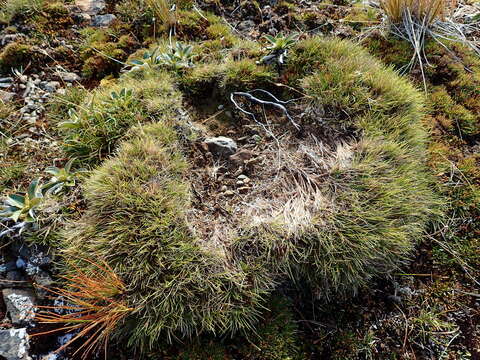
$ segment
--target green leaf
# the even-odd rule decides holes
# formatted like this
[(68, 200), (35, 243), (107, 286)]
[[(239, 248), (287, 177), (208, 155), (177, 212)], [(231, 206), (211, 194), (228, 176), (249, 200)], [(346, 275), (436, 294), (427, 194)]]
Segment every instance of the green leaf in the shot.
[(37, 179), (32, 180), (27, 190), (28, 195), (30, 199), (37, 197), (39, 185), (40, 178), (35, 178)]
[(274, 44), (276, 42), (276, 38), (270, 35), (266, 34), (264, 36), (270, 43)]
[(66, 173), (69, 173), (71, 169), (72, 165), (76, 159), (77, 158), (73, 158), (69, 160), (65, 165), (64, 169)]
[(57, 167), (53, 166), (51, 166), (47, 167), (44, 171), (46, 173), (48, 173), (55, 176), (56, 174), (57, 176), (60, 171), (61, 170)]
[(18, 210), (11, 214), (10, 218), (16, 222), (17, 222), (22, 214), (22, 210)]
[(12, 206), (14, 206), (21, 209), (22, 208), (25, 206), (25, 197), (20, 195), (12, 194), (13, 195), (9, 195), (6, 200), (6, 203)]

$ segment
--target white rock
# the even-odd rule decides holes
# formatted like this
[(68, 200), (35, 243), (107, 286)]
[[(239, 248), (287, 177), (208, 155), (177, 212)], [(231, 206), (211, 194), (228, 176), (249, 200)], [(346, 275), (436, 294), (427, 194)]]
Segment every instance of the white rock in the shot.
[(29, 340), (27, 332), (25, 328), (14, 329), (10, 329), (0, 330), (0, 357), (4, 358), (7, 360), (31, 360), (30, 356), (28, 355), (29, 345)]
[(116, 21), (116, 16), (112, 14), (107, 14), (103, 15), (98, 15), (94, 17), (92, 22), (92, 26), (99, 27), (104, 27), (109, 26), (115, 19)]
[(81, 80), (79, 75), (72, 72), (57, 72), (57, 75), (64, 81), (69, 82), (73, 82)]
[(96, 15), (106, 8), (106, 4), (104, 0), (76, 0), (75, 5), (79, 7), (83, 12), (89, 15)]
[(2, 292), (7, 311), (13, 324), (20, 324), (27, 323), (34, 318), (35, 306), (35, 296), (33, 292), (27, 290), (15, 289), (3, 289)]

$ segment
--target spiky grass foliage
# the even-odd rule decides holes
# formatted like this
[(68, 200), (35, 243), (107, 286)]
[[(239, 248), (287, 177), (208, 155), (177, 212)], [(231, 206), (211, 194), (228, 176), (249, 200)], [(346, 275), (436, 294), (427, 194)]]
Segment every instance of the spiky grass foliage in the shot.
[[(431, 186), (433, 182), (425, 167), (426, 151), (426, 133), (421, 124), (423, 113), (423, 98), (409, 83), (371, 57), (361, 48), (345, 41), (312, 38), (301, 42), (292, 48), (285, 77), (292, 86), (302, 84), (301, 92), (307, 95), (314, 113), (324, 113), (324, 119), (316, 119), (335, 131), (337, 137), (343, 137), (336, 146), (328, 166), (326, 180), (319, 184), (315, 179), (300, 186), (295, 198), (288, 201), (299, 200), (296, 207), (271, 203), (280, 210), (258, 220), (254, 228), (245, 226), (245, 235), (237, 244), (237, 254), (243, 256), (254, 248), (256, 257), (266, 253), (272, 262), (295, 280), (304, 279), (323, 296), (335, 293), (350, 293), (365, 285), (373, 277), (395, 269), (409, 255), (431, 217), (440, 213), (440, 201), (434, 196)], [(322, 154), (312, 151), (309, 156), (321, 158)], [(326, 170), (319, 167), (314, 171), (318, 174)], [(254, 222), (246, 219), (245, 225)], [(300, 224), (294, 226), (293, 219)]]
[(170, 341), (177, 336), (188, 336), (207, 331), (218, 333), (231, 333), (251, 327), (258, 317), (263, 296), (273, 284), (268, 271), (255, 277), (250, 272), (247, 264), (233, 263), (226, 252), (196, 238), (186, 220), (186, 212), (190, 207), (190, 188), (185, 176), (189, 166), (180, 151), (176, 132), (165, 121), (134, 130), (134, 136), (122, 145), (114, 158), (105, 161), (85, 184), (85, 195), (89, 207), (84, 217), (66, 231), (67, 257), (89, 254), (96, 257), (105, 258), (115, 273), (123, 279), (128, 290), (127, 306), (136, 308), (127, 321), (126, 326), (116, 331), (127, 338), (130, 345), (135, 345), (144, 350), (151, 348), (161, 339), (165, 337)]
[(438, 0), (381, 0), (380, 4), (385, 16), (383, 23), (387, 27), (388, 31), (397, 37), (409, 43), (413, 50), (413, 54), (410, 61), (404, 70), (409, 71), (418, 65), (422, 74), (425, 92), (427, 88), (425, 72), (425, 67), (430, 65), (427, 59), (426, 50), (426, 46), (431, 39), (446, 48), (445, 41), (457, 42), (468, 46), (480, 55), (480, 50), (477, 40), (468, 34), (473, 33), (478, 26), (478, 23), (470, 23), (461, 16), (462, 11), (456, 11), (457, 6), (459, 5), (457, 1)]
[(83, 258), (82, 263), (90, 269), (86, 271), (72, 264), (72, 273), (61, 277), (65, 283), (65, 288), (47, 288), (38, 286), (53, 296), (59, 297), (62, 304), (50, 306), (38, 306), (42, 310), (35, 315), (36, 321), (43, 324), (51, 324), (60, 325), (57, 329), (32, 334), (38, 336), (59, 332), (74, 332), (74, 336), (55, 352), (59, 352), (82, 338), (88, 337), (76, 350), (73, 355), (81, 354), (82, 359), (86, 359), (93, 351), (103, 348), (106, 354), (109, 338), (118, 325), (135, 309), (127, 306), (123, 299), (125, 293), (127, 289), (122, 281), (109, 266), (106, 262), (94, 262)]
[[(83, 217), (65, 231), (66, 259), (94, 256), (105, 259), (127, 288), (126, 305), (136, 309), (114, 333), (128, 338), (128, 343), (143, 350), (151, 349), (162, 336), (171, 339), (207, 332), (230, 333), (252, 327), (259, 316), (263, 301), (279, 276), (308, 284), (321, 296), (353, 292), (373, 277), (396, 269), (408, 256), (431, 216), (438, 213), (438, 202), (430, 188), (430, 179), (424, 164), (426, 135), (421, 123), (423, 115), (423, 97), (405, 80), (383, 66), (359, 47), (345, 41), (313, 38), (294, 45), (282, 75), (286, 97), (305, 93), (300, 109), (306, 114), (300, 125), (309, 130), (300, 138), (284, 127), (287, 142), (277, 141), (278, 152), (286, 161), (280, 164), (269, 163), (268, 167), (288, 170), (279, 174), (289, 181), (271, 183), (276, 194), (259, 199), (267, 205), (258, 202), (258, 197), (242, 199), (242, 206), (249, 210), (227, 220), (235, 225), (225, 231), (220, 245), (203, 236), (201, 226), (187, 216), (192, 209), (189, 168), (181, 149), (179, 138), (182, 124), (178, 119), (162, 117), (163, 121), (131, 129), (114, 157), (104, 162), (85, 183), (85, 192), (88, 208)], [(227, 57), (223, 64), (194, 69), (190, 74), (176, 75), (180, 81), (219, 87), (221, 97), (236, 89), (249, 90), (280, 81), (269, 67), (256, 64), (254, 59)], [(319, 146), (324, 132), (334, 133), (333, 144)], [(134, 72), (131, 78), (146, 81), (145, 72)], [(150, 72), (148, 77), (158, 82), (160, 75)], [(287, 156), (301, 152), (301, 157), (292, 159)], [(287, 177), (296, 172), (300, 177)], [(291, 152), (294, 147), (304, 151)], [(327, 136), (325, 142), (333, 141)]]
[[(174, 87), (170, 77), (161, 72), (135, 74), (135, 77), (125, 77), (116, 85), (107, 89), (100, 88), (81, 105), (76, 110), (70, 109), (68, 118), (58, 123), (64, 138), (64, 147), (67, 153), (86, 163), (94, 164), (103, 159), (113, 152), (117, 143), (131, 127), (139, 124), (176, 118), (181, 101), (181, 95)], [(113, 93), (121, 93), (122, 89), (131, 92), (131, 96), (114, 98)]]
[(455, 6), (455, 1), (437, 0), (382, 0), (379, 4), (391, 22), (397, 23), (401, 22), (404, 16), (407, 11), (411, 13), (411, 15), (418, 19), (425, 19), (427, 25), (431, 24), (434, 20), (439, 19), (444, 20), (450, 9)]
[(176, 5), (174, 1), (164, 0), (145, 0), (145, 2), (152, 12), (156, 21), (161, 26), (167, 31), (175, 26), (177, 22), (177, 12)]

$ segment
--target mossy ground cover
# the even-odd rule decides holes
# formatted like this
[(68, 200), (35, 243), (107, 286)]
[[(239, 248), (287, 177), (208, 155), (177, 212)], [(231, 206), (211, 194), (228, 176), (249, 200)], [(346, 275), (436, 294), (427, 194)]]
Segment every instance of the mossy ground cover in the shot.
[[(130, 275), (118, 254), (110, 251), (110, 245), (129, 247), (148, 237), (146, 231), (178, 235), (169, 245), (186, 257), (181, 263), (194, 274), (204, 274), (195, 259), (205, 260), (204, 246), (211, 252), (216, 219), (230, 219), (233, 230), (246, 229), (217, 255), (228, 254), (228, 270), (243, 264), (234, 279), (198, 275), (209, 283), (234, 289), (239, 279), (247, 274), (246, 294), (253, 289), (252, 281), (269, 268), (266, 284), (279, 277), (295, 279), (298, 285), (283, 284), (280, 300), (271, 301), (265, 292), (261, 295), (265, 310), (247, 302), (245, 309), (257, 309), (261, 322), (254, 322), (259, 338), (247, 331), (244, 338), (239, 335), (232, 341), (206, 334), (182, 346), (165, 344), (146, 357), (189, 359), (204, 358), (288, 359), (327, 358), (331, 359), (433, 357), (445, 352), (454, 358), (467, 358), (474, 354), (478, 338), (475, 328), (479, 318), (472, 312), (471, 282), (478, 259), (477, 201), (478, 160), (474, 148), (478, 132), (475, 97), (476, 77), (451, 60), (440, 48), (428, 48), (437, 67), (429, 69), (432, 85), (422, 109), (422, 96), (405, 81), (379, 65), (356, 46), (336, 41), (305, 40), (295, 46), (284, 69), (256, 64), (263, 52), (258, 42), (243, 41), (225, 31), (229, 26), (214, 16), (184, 9), (176, 35), (184, 41), (195, 41), (196, 67), (165, 77), (163, 72), (106, 80), (93, 98), (83, 94), (70, 103), (56, 102), (51, 125), (68, 120), (67, 108), (77, 109), (80, 126), (50, 132), (63, 146), (66, 157), (78, 156), (85, 166), (100, 165), (85, 185), (86, 204), (80, 204), (81, 217), (73, 216), (66, 238), (93, 238), (69, 249), (72, 254), (87, 248), (105, 257), (124, 276), (132, 291), (125, 296), (138, 306), (135, 314), (154, 314), (160, 310), (148, 309), (139, 299), (152, 292), (138, 284), (153, 284), (160, 295), (168, 287), (158, 288), (157, 266)], [(262, 6), (242, 5), (236, 14), (250, 14), (262, 30), (275, 21), (285, 29), (294, 24), (310, 29), (336, 28), (332, 20), (352, 14), (353, 30), (362, 28), (358, 16), (344, 4), (324, 4), (319, 11), (295, 12), (295, 4), (285, 2), (274, 8), (283, 16), (267, 21)], [(201, 149), (201, 139), (207, 134), (227, 134), (255, 155), (239, 163), (254, 185), (280, 174), (285, 177), (278, 182), (286, 193), (243, 189), (240, 195), (235, 171)], [(252, 90), (258, 86), (268, 90), (283, 100), (304, 96), (303, 100), (288, 109), (296, 117), (302, 115), (303, 132), (299, 135), (279, 111), (239, 102), (267, 124), (271, 136), (248, 115), (238, 113), (229, 103), (230, 92)], [(118, 74), (119, 66), (92, 49), (105, 45), (104, 54), (117, 52), (122, 62), (139, 44), (122, 45), (117, 35), (129, 32), (108, 29), (84, 32), (84, 60), (75, 64), (77, 70), (89, 62), (107, 71), (95, 73), (90, 87), (107, 74)], [(228, 309), (222, 308), (202, 323), (201, 303), (221, 304), (218, 299), (205, 297), (205, 288), (195, 288), (199, 306), (191, 308), (186, 322), (173, 310), (185, 302), (174, 300), (161, 329), (169, 328), (177, 335), (200, 328), (221, 331)], [(437, 199), (431, 197), (432, 176), (426, 175), (425, 162), (440, 181), (439, 193), (447, 196), (447, 213), (452, 215), (431, 231), (433, 238), (414, 250), (429, 215), (437, 212)], [(289, 218), (280, 216), (285, 194), (298, 192), (291, 180), (309, 183), (307, 194), (312, 194), (312, 186), (330, 197), (298, 199), (290, 204), (296, 211), (295, 221), (319, 213), (310, 228), (300, 221), (284, 231)], [(398, 40), (391, 40), (386, 47), (381, 39), (366, 46), (388, 64), (403, 65), (397, 54), (410, 55)], [(168, 30), (151, 24), (143, 11), (133, 15), (131, 31), (137, 40), (168, 35)], [(298, 286), (313, 289), (314, 295), (338, 300), (337, 293), (360, 289), (355, 300), (312, 307), (312, 292), (299, 296)], [(172, 178), (162, 178), (162, 183), (173, 183), (167, 195), (154, 178), (162, 169), (155, 158), (162, 153), (162, 164), (185, 162)], [(392, 274), (396, 282), (369, 280), (407, 259), (410, 253), (417, 260)], [(119, 335), (130, 336), (133, 344), (155, 343), (155, 336), (131, 329)], [(124, 104), (112, 102), (111, 92), (125, 88), (133, 89), (134, 98)], [(271, 135), (283, 141), (280, 162), (299, 172), (280, 172), (268, 157), (277, 158), (280, 152)], [(25, 171), (21, 174), (14, 171), (7, 174), (8, 190), (35, 174)], [(240, 201), (256, 205), (257, 222), (250, 221), (244, 211), (234, 212)], [(163, 331), (144, 317), (127, 323), (134, 329), (143, 325), (156, 335)], [(151, 240), (137, 254), (149, 253), (157, 259), (167, 256)], [(188, 211), (170, 229), (150, 219), (164, 219)], [(305, 155), (297, 151), (303, 146), (322, 163), (306, 166)], [(169, 127), (167, 139), (150, 124), (158, 122)], [(190, 130), (182, 102), (195, 122), (204, 125)], [(214, 230), (197, 226), (208, 213)], [(173, 279), (186, 275), (168, 263)], [(121, 233), (119, 224), (138, 229), (132, 237), (127, 229)], [(326, 143), (324, 149), (317, 149), (313, 135)], [(223, 5), (211, 3), (204, 5), (220, 13)], [(475, 68), (475, 58), (465, 55), (464, 62)], [(247, 162), (263, 154), (268, 156), (261, 163)], [(18, 149), (9, 148), (9, 161), (18, 155)], [(61, 231), (54, 237), (55, 247), (66, 232)], [(420, 124), (423, 110), (430, 114), (422, 119), (431, 137)], [(31, 169), (37, 160), (36, 156), (25, 159)], [(136, 157), (143, 160), (144, 168), (131, 161)], [(183, 125), (172, 132), (170, 126), (177, 121)], [(284, 303), (288, 299), (278, 315), (275, 303)], [(173, 200), (184, 197), (184, 203), (177, 207)], [(212, 182), (211, 175), (224, 178), (219, 182)], [(215, 270), (223, 267), (214, 256)], [(196, 243), (199, 235), (211, 240)], [(207, 92), (215, 101), (203, 101)], [(37, 158), (48, 161), (48, 152)], [(270, 198), (276, 202), (253, 202)], [(130, 266), (147, 266), (129, 261)], [(314, 119), (326, 119), (320, 126)], [(240, 313), (236, 319), (250, 319)]]

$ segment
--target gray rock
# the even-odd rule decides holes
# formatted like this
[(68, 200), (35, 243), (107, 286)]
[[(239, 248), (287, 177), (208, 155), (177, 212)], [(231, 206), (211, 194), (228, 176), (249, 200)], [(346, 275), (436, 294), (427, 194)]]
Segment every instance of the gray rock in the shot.
[(36, 266), (43, 266), (51, 264), (51, 258), (48, 254), (43, 251), (34, 249), (29, 256), (28, 262)]
[(103, 0), (76, 0), (75, 5), (79, 7), (83, 12), (89, 15), (96, 15), (105, 9), (106, 5), (105, 1)]
[(2, 46), (7, 45), (7, 44), (21, 39), (27, 37), (23, 34), (19, 33), (14, 33), (16, 34), (7, 34), (0, 36), (0, 43)]
[(55, 92), (60, 85), (61, 84), (57, 81), (51, 81), (43, 84), (42, 87), (45, 91), (51, 92)]
[[(73, 16), (75, 21), (81, 23), (90, 23), (91, 21), (91, 15), (90, 15), (86, 13), (81, 13), (79, 14), (74, 14), (74, 16)], [(71, 47), (68, 45), (66, 45), (66, 47)]]
[(4, 358), (7, 360), (28, 360), (32, 358), (28, 355), (29, 347), (29, 341), (27, 332), (26, 328), (22, 328), (16, 329), (13, 328), (11, 329), (0, 330), (0, 357)]
[(226, 137), (220, 136), (222, 137), (207, 138), (204, 143), (207, 144), (208, 148), (212, 153), (221, 157), (227, 158), (228, 156), (232, 155), (236, 152), (238, 147), (236, 143), (233, 139)]
[(2, 292), (3, 297), (6, 307), (8, 313), (13, 324), (24, 324), (29, 322), (34, 318), (35, 304), (35, 295), (32, 291), (28, 290), (16, 289), (3, 289)]
[(98, 15), (94, 17), (92, 22), (92, 26), (97, 27), (104, 27), (109, 26), (115, 19), (116, 21), (116, 16), (112, 14), (107, 14), (103, 15)]
[(58, 72), (57, 74), (63, 81), (68, 82), (73, 82), (81, 80), (79, 75), (72, 72)]
[(0, 90), (0, 100), (6, 103), (7, 102), (11, 101), (15, 96), (16, 95), (15, 93), (2, 90)]
[(252, 30), (255, 26), (255, 22), (251, 20), (247, 20), (240, 22), (237, 26), (237, 30), (241, 32), (247, 32)]

